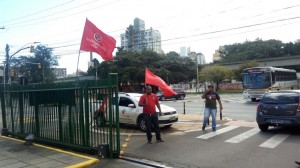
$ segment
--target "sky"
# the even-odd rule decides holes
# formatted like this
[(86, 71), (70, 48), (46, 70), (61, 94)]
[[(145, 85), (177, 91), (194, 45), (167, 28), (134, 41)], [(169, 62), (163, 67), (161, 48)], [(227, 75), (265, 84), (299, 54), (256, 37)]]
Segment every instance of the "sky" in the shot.
[[(161, 34), (162, 49), (166, 53), (173, 51), (180, 53), (180, 47), (190, 47), (190, 51), (200, 52), (205, 56), (207, 62), (212, 62), (212, 56), (219, 46), (237, 43), (242, 43), (246, 41), (253, 41), (258, 38), (265, 40), (273, 39), (280, 40), (285, 43), (290, 42), (294, 42), (300, 38), (300, 0), (211, 0), (207, 1), (193, 0), (81, 0), (53, 0), (49, 1), (29, 0), (0, 0), (0, 62), (4, 61), (5, 57), (5, 47), (7, 43), (10, 47), (10, 54), (12, 54), (21, 48), (32, 45), (33, 42), (40, 42), (40, 44), (53, 48), (53, 54), (59, 56), (59, 65), (56, 67), (67, 68), (67, 73), (71, 74), (76, 72), (77, 64), (79, 69), (85, 71), (88, 69), (88, 62), (90, 57), (88, 52), (81, 51), (79, 57), (79, 51), (81, 39), (86, 18), (87, 18), (102, 31), (116, 39), (116, 47), (121, 47), (120, 36), (133, 21), (137, 17), (145, 21), (145, 28), (158, 30)], [(30, 55), (29, 50), (23, 50), (14, 56), (15, 57), (26, 55)], [(95, 53), (92, 56), (102, 62), (102, 60), (100, 56)]]

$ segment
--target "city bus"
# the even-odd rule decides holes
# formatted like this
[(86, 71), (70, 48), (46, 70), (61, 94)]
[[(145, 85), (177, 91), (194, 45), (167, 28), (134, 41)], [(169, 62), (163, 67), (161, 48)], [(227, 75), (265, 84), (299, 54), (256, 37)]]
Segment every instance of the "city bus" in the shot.
[(254, 67), (250, 68), (243, 69), (242, 76), (243, 89), (244, 89), (243, 95), (245, 99), (249, 99), (249, 97), (252, 101), (256, 101), (262, 97), (264, 93), (274, 90), (282, 90), (297, 89), (299, 88), (299, 84), (298, 84), (296, 71), (291, 69), (278, 68), (274, 67)]

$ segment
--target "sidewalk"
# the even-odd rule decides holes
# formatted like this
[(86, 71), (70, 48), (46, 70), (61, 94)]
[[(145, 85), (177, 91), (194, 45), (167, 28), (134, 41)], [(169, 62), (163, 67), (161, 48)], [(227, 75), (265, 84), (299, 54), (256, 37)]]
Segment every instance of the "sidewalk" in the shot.
[(29, 145), (24, 145), (24, 141), (17, 139), (4, 136), (0, 136), (0, 168), (47, 168), (56, 167), (54, 168), (63, 167), (68, 167), (72, 168), (79, 167), (87, 167), (100, 161), (96, 158), (85, 156), (81, 154), (77, 154), (74, 152), (68, 152), (63, 150), (45, 146), (37, 144)]

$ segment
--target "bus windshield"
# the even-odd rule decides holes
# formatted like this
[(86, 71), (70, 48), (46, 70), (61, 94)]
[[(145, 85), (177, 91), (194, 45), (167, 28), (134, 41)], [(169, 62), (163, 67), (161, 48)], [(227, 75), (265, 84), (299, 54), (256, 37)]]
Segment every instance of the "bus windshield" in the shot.
[(244, 89), (265, 89), (271, 87), (270, 72), (255, 72), (253, 73), (249, 72), (247, 73), (243, 73), (243, 85)]

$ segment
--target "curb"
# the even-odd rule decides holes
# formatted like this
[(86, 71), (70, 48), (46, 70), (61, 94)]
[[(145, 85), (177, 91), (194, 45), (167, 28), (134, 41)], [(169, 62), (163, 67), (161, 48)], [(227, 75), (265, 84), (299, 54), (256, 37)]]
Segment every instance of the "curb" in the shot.
[[(89, 160), (76, 164), (69, 166), (65, 167), (68, 168), (79, 168), (86, 167), (90, 166), (99, 162), (99, 160), (94, 158), (78, 154), (70, 152), (55, 148), (50, 147), (35, 143), (32, 143), (32, 145), (55, 151), (62, 153), (68, 154), (74, 156), (83, 158), (88, 159), (89, 159)], [(4, 138), (20, 142), (24, 142), (26, 141), (22, 140), (15, 138), (8, 137), (4, 136), (0, 136), (0, 138)]]
[(120, 159), (131, 162), (143, 165), (152, 167), (157, 168), (167, 168), (166, 166), (159, 163), (158, 163), (144, 159), (139, 159), (128, 157), (121, 157), (118, 159)]

